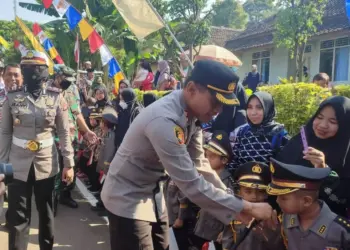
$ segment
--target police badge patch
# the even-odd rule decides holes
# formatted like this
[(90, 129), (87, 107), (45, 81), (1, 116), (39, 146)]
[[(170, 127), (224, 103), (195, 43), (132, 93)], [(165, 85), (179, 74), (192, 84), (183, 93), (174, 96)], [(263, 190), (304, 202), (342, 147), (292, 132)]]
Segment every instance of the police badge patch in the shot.
[(178, 140), (179, 144), (182, 145), (185, 143), (185, 139), (183, 129), (181, 127), (177, 126), (175, 126), (174, 129), (175, 136)]

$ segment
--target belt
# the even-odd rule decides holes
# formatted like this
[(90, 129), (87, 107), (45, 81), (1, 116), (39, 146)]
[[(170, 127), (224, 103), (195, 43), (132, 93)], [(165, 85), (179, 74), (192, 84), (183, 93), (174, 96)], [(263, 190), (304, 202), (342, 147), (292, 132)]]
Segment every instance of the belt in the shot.
[(53, 137), (51, 138), (39, 141), (32, 140), (28, 140), (20, 139), (14, 136), (13, 136), (12, 140), (13, 144), (24, 149), (31, 150), (29, 151), (35, 152), (39, 151), (41, 149), (49, 147), (53, 145), (54, 143), (54, 139)]

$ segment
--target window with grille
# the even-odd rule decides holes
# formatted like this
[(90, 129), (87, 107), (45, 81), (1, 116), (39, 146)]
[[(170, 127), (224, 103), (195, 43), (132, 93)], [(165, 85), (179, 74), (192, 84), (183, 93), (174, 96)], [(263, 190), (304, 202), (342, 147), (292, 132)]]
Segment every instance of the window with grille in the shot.
[(261, 78), (262, 82), (267, 83), (269, 82), (270, 61), (270, 51), (263, 51), (259, 52), (256, 52), (252, 54), (252, 64), (258, 65), (257, 66), (258, 70), (261, 75)]
[(322, 41), (320, 47), (320, 72), (324, 72), (328, 74), (333, 81), (349, 81), (350, 61), (350, 37), (341, 37), (343, 38), (338, 38), (334, 40), (330, 40)]
[(305, 50), (304, 52), (307, 53), (311, 53), (312, 51), (312, 45), (308, 44), (310, 45), (306, 45)]

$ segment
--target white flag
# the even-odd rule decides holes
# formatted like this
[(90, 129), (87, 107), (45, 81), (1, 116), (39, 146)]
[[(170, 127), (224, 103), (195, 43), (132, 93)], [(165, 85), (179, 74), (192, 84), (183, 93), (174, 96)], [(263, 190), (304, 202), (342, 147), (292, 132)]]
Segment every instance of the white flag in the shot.
[(105, 66), (113, 57), (112, 53), (110, 51), (106, 45), (104, 43), (99, 49), (100, 54), (101, 56), (102, 66)]
[(56, 10), (61, 17), (66, 13), (70, 5), (67, 1), (63, 0), (53, 0), (53, 4)]
[(142, 39), (148, 35), (164, 27), (164, 23), (163, 23), (161, 18), (154, 12), (152, 8), (146, 0), (113, 0), (113, 2), (119, 12), (132, 31), (138, 39)]
[(46, 39), (48, 39), (48, 38), (42, 30), (39, 34), (38, 32), (37, 38), (38, 37), (41, 44), (43, 44)]

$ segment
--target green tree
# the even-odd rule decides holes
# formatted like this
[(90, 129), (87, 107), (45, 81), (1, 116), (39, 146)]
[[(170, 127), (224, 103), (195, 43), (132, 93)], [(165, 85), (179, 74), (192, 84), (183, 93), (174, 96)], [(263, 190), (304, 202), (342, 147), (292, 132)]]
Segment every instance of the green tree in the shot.
[(232, 28), (240, 29), (244, 29), (247, 23), (248, 19), (248, 15), (241, 4), (235, 0), (222, 0), (224, 1), (219, 1), (214, 4), (213, 9), (214, 12), (213, 16), (212, 25), (215, 26), (222, 26)]
[(326, 0), (315, 0), (311, 1), (301, 0), (279, 0), (278, 3), (282, 8), (277, 15), (275, 26), (274, 39), (277, 46), (284, 46), (289, 49), (292, 60), (293, 58), (292, 71), (292, 76), (300, 82), (303, 81), (303, 73), (304, 53), (307, 41), (317, 30), (317, 25), (321, 25), (325, 7), (328, 1)]
[(243, 5), (244, 10), (248, 13), (249, 17), (250, 22), (259, 22), (268, 17), (276, 13), (276, 8), (274, 4), (274, 0), (247, 0)]

